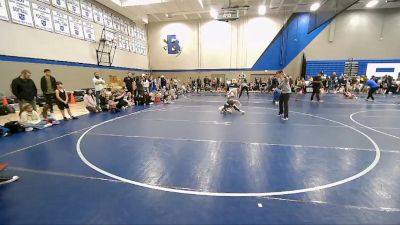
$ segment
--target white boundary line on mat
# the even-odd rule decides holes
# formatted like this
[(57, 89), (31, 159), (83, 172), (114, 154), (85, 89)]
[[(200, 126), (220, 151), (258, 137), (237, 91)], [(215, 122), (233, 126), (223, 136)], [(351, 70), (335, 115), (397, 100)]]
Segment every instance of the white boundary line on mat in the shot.
[(345, 126), (357, 132), (362, 135), (370, 141), (373, 145), (376, 153), (374, 159), (370, 165), (360, 172), (349, 177), (344, 179), (323, 185), (301, 189), (271, 192), (247, 193), (221, 192), (212, 192), (188, 190), (184, 190), (175, 188), (171, 188), (153, 185), (148, 184), (132, 180), (127, 179), (117, 175), (113, 174), (102, 169), (93, 164), (84, 156), (82, 152), (81, 143), (85, 136), (92, 130), (97, 127), (110, 122), (132, 115), (137, 113), (132, 113), (127, 115), (112, 119), (102, 122), (93, 126), (89, 129), (84, 132), (79, 138), (76, 144), (76, 150), (78, 155), (85, 164), (94, 170), (102, 174), (112, 178), (118, 180), (134, 185), (154, 190), (157, 190), (166, 192), (184, 194), (202, 196), (234, 197), (259, 197), (285, 195), (304, 193), (309, 192), (321, 190), (341, 185), (357, 179), (363, 176), (372, 170), (378, 163), (380, 159), (381, 152), (379, 147), (375, 141), (370, 137), (366, 134), (359, 130), (353, 127), (343, 123), (337, 121), (322, 117), (304, 113), (292, 111), (294, 113), (308, 116), (332, 122), (340, 125)]

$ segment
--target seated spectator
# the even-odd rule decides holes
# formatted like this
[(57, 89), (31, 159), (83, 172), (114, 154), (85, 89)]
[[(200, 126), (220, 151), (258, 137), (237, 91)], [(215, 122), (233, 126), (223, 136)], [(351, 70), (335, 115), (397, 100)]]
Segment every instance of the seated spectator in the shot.
[(124, 100), (128, 105), (129, 106), (133, 106), (134, 104), (134, 97), (133, 99), (132, 94), (131, 92), (127, 92), (125, 96), (124, 95)]
[(100, 104), (99, 106), (101, 110), (101, 111), (105, 112), (109, 110), (108, 101), (109, 97), (108, 99), (107, 93), (105, 89), (103, 89), (100, 94), (99, 99)]
[(128, 107), (128, 103), (124, 100), (125, 95), (125, 91), (123, 89), (116, 91), (116, 93), (114, 95), (116, 103), (117, 101), (117, 106), (115, 106), (119, 109), (126, 109)]
[(54, 116), (51, 112), (51, 106), (46, 104), (47, 105), (44, 105), (42, 109), (42, 113), (40, 115), (41, 120), (44, 122), (54, 125), (56, 125), (60, 123)]
[(108, 103), (109, 111), (113, 113), (121, 111), (120, 110), (120, 109), (117, 108), (117, 104), (118, 104), (115, 100), (115, 98), (112, 94), (109, 98)]
[(20, 113), (20, 123), (25, 127), (25, 131), (31, 131), (35, 129), (41, 129), (52, 126), (52, 124), (41, 120), (38, 113), (37, 112), (33, 110), (33, 106), (31, 104), (27, 104), (22, 107), (22, 111)]
[(64, 121), (66, 121), (68, 120), (64, 111), (66, 108), (68, 113), (72, 119), (78, 119), (78, 118), (72, 115), (68, 102), (68, 95), (63, 87), (63, 83), (59, 81), (55, 83), (57, 87), (55, 94), (56, 92), (56, 103), (61, 112), (62, 115), (64, 119)]
[(87, 89), (85, 94), (83, 98), (85, 105), (86, 109), (91, 113), (95, 113), (99, 112), (97, 105), (95, 96), (94, 95), (92, 90), (91, 89)]

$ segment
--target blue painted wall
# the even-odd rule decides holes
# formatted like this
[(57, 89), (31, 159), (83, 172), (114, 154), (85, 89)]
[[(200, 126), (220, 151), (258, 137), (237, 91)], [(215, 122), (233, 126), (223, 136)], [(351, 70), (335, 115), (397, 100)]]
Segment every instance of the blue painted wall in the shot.
[[(309, 76), (313, 76), (317, 75), (320, 71), (324, 71), (324, 73), (329, 75), (335, 72), (339, 75), (343, 73), (344, 73), (344, 69), (345, 63), (348, 60), (315, 60), (311, 61), (307, 61), (306, 71), (306, 75)], [(359, 69), (358, 74), (362, 75), (366, 75), (367, 65), (369, 63), (400, 63), (400, 59), (396, 59), (376, 60), (373, 59), (369, 60), (359, 60), (355, 59), (354, 61), (360, 62), (359, 63)]]
[(316, 37), (329, 25), (330, 21), (326, 23), (312, 32), (308, 34), (308, 29), (310, 17), (309, 13), (301, 13), (292, 15), (288, 22), (287, 26), (281, 29), (281, 30), (272, 42), (253, 66), (251, 70), (279, 70), (283, 69), (297, 56), (304, 50), (306, 46), (310, 44), (312, 40)]

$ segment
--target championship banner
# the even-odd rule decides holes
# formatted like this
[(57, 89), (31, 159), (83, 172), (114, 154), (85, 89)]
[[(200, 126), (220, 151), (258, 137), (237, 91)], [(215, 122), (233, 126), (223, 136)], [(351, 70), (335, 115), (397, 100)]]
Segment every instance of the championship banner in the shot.
[(113, 23), (111, 15), (111, 13), (108, 13), (104, 11), (103, 13), (104, 25), (107, 28), (113, 29)]
[(51, 4), (51, 1), (49, 0), (37, 0), (39, 1), (47, 4)]
[(68, 16), (70, 26), (71, 36), (80, 39), (84, 39), (83, 28), (81, 19), (76, 18), (71, 16)]
[(121, 31), (126, 35), (128, 35), (128, 24), (126, 22), (122, 21), (121, 22)]
[(68, 11), (72, 13), (73, 14), (80, 16), (81, 16), (80, 2), (77, 0), (67, 0), (67, 5)]
[(5, 2), (5, 0), (0, 0), (0, 20), (10, 21), (9, 20), (9, 18)]
[(48, 31), (53, 32), (53, 26), (51, 12), (50, 8), (49, 8), (46, 6), (45, 6), (38, 4), (32, 2), (33, 15), (35, 26), (36, 28)]
[(102, 9), (99, 8), (94, 5), (92, 5), (93, 15), (94, 22), (95, 22), (101, 25), (104, 25), (103, 13)]
[(128, 27), (128, 32), (129, 36), (133, 37), (134, 35), (134, 27), (130, 25)]
[(64, 0), (52, 0), (52, 4), (56, 7), (64, 10), (67, 10), (66, 1)]
[(65, 14), (61, 12), (53, 10), (52, 13), (53, 18), (54, 28), (55, 33), (61, 34), (63, 35), (70, 36), (70, 32), (69, 25), (68, 16)]
[(96, 41), (95, 36), (95, 31), (94, 26), (91, 22), (85, 21), (83, 21), (83, 26), (84, 36), (85, 40), (89, 41), (94, 42)]
[(129, 44), (128, 37), (126, 36), (122, 36), (122, 46), (123, 50), (129, 51), (130, 47), (129, 49)]
[(113, 40), (115, 37), (114, 33), (111, 32), (106, 30), (105, 33), (105, 38), (107, 41), (106, 40), (106, 45), (111, 46), (111, 44)]
[(114, 30), (119, 31), (121, 30), (121, 22), (120, 18), (117, 17), (113, 15), (112, 17), (113, 27)]
[(122, 35), (121, 34), (117, 34), (116, 33), (115, 38), (117, 44), (117, 48), (119, 49), (123, 49), (122, 40)]
[(81, 10), (82, 18), (92, 21), (93, 21), (93, 18), (92, 5), (88, 2), (84, 0), (82, 0), (81, 3)]
[(136, 53), (135, 52), (135, 39), (133, 37), (129, 37), (129, 46), (130, 50), (129, 48), (130, 52)]
[(33, 27), (32, 13), (31, 12), (30, 2), (26, 0), (9, 0), (8, 3), (12, 21), (19, 24)]

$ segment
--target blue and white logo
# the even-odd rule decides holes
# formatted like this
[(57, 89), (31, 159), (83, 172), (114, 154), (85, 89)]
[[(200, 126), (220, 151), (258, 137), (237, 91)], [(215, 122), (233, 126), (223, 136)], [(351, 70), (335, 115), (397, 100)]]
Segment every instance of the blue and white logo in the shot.
[(21, 20), (25, 20), (25, 15), (23, 14), (19, 14), (19, 19)]
[(183, 48), (181, 46), (179, 41), (176, 36), (177, 35), (167, 35), (167, 39), (162, 40), (168, 45), (166, 46), (164, 46), (164, 50), (167, 51), (168, 54), (173, 55), (179, 56), (182, 52)]

